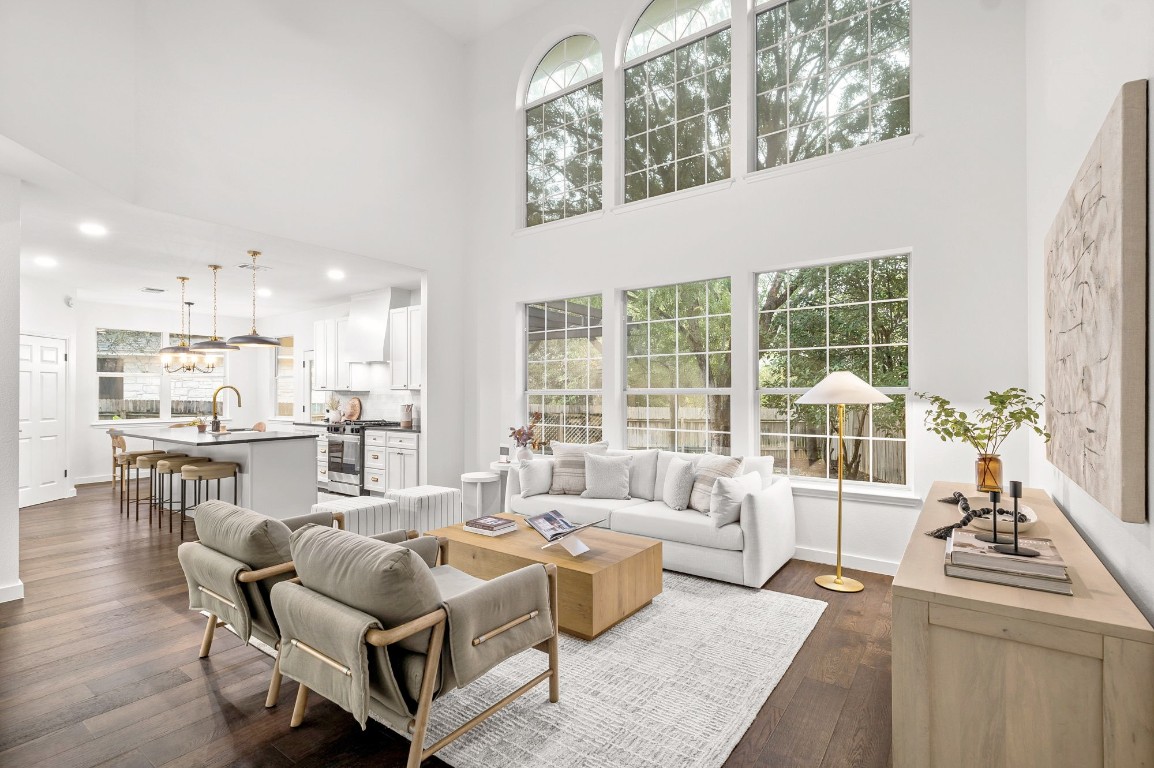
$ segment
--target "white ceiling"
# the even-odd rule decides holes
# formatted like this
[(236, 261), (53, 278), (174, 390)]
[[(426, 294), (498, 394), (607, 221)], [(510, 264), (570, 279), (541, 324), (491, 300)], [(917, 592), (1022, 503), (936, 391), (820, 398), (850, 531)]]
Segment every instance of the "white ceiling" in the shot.
[(545, 0), (402, 0), (409, 6), (438, 27), (460, 41), (469, 42), (515, 18), (519, 15), (543, 4)]

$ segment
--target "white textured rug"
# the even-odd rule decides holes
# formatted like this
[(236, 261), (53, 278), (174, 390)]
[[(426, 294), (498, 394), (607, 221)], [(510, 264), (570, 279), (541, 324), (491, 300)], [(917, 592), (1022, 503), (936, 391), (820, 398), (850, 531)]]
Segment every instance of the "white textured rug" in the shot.
[[(725, 761), (789, 666), (826, 607), (824, 602), (665, 572), (663, 593), (652, 604), (590, 643), (562, 635), (560, 660), (561, 701), (548, 704), (548, 683), (543, 683), (437, 754), (456, 768), (715, 768)], [(544, 654), (528, 651), (493, 670), (470, 686), (450, 693), (433, 706), (428, 745), (547, 667)]]

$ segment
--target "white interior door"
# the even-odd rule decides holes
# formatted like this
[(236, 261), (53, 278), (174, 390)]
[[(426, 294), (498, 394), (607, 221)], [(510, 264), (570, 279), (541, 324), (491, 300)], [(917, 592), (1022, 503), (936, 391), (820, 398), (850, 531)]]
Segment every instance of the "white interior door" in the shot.
[(67, 478), (66, 384), (65, 341), (61, 339), (21, 335), (19, 349), (19, 506), (23, 507), (72, 496), (72, 484)]

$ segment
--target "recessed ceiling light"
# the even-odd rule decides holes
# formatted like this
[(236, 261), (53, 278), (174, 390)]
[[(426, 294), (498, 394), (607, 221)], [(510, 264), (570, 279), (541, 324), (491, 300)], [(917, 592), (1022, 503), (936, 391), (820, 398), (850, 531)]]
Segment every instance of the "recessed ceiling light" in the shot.
[(78, 225), (79, 232), (92, 237), (102, 237), (108, 234), (108, 228), (101, 224), (96, 222), (84, 222)]
[(272, 296), (272, 292), (271, 289), (265, 288), (257, 288), (257, 295), (262, 298), (267, 298)]
[(327, 275), (330, 280), (339, 281), (344, 279), (346, 275), (344, 271), (339, 269), (331, 269), (327, 271)]
[(33, 263), (38, 266), (44, 268), (53, 268), (58, 265), (58, 261), (53, 257), (45, 255), (33, 257)]

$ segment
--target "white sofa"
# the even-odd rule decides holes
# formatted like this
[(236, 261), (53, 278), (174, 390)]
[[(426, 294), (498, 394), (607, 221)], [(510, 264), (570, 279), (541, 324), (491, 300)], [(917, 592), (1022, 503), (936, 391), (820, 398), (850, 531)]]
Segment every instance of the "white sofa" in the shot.
[[(762, 476), (762, 490), (744, 496), (738, 522), (717, 527), (712, 518), (693, 509), (673, 510), (661, 500), (664, 471), (671, 456), (694, 459), (698, 456), (659, 451), (660, 470), (652, 477), (631, 477), (632, 498), (623, 500), (585, 498), (580, 496), (544, 494), (522, 497), (517, 464), (510, 469), (504, 509), (527, 516), (557, 510), (573, 523), (583, 524), (604, 520), (598, 527), (661, 540), (664, 568), (671, 570), (748, 586), (759, 588), (795, 554), (795, 514), (791, 486), (788, 478), (772, 474), (772, 462), (767, 459), (749, 460), (745, 472), (756, 471)], [(645, 453), (640, 451), (610, 451), (610, 454)], [(536, 458), (532, 461), (552, 461), (548, 458)]]

